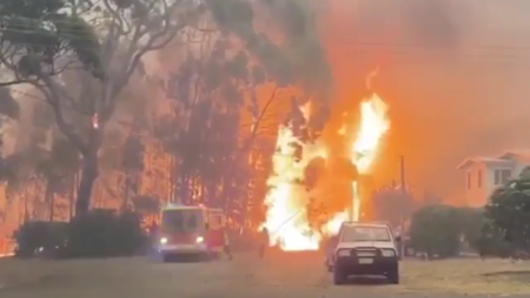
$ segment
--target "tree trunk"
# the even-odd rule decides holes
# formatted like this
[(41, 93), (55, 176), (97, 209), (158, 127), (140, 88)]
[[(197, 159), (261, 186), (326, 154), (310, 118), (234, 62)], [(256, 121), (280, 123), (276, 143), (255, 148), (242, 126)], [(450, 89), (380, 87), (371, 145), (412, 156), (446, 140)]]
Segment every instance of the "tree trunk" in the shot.
[(50, 222), (54, 220), (54, 195), (48, 181), (46, 186), (45, 193), (45, 202), (48, 203), (48, 214), (49, 218), (48, 219)]
[(24, 223), (26, 223), (29, 219), (29, 187), (27, 184), (25, 187), (24, 204)]
[(125, 176), (124, 183), (124, 195), (122, 203), (122, 211), (123, 211), (127, 210), (128, 204), (129, 203), (130, 191), (131, 179), (130, 174), (127, 173)]
[(69, 220), (70, 220), (74, 217), (75, 211), (75, 197), (76, 191), (78, 184), (78, 173), (75, 173), (72, 178), (72, 183), (69, 195)]
[(55, 217), (55, 194), (52, 193), (50, 199), (50, 216), (49, 221), (52, 222), (54, 221)]
[(175, 176), (176, 170), (176, 166), (175, 157), (173, 156), (171, 156), (170, 161), (170, 168), (169, 172), (170, 176), (170, 182), (169, 180), (170, 185), (169, 202), (174, 202), (176, 194), (176, 174)]
[(83, 167), (81, 173), (81, 177), (77, 192), (76, 211), (76, 216), (82, 216), (88, 213), (90, 207), (90, 203), (93, 189), (93, 185), (98, 175), (98, 166), (97, 161), (96, 154), (91, 154), (91, 156), (85, 156), (83, 162)]
[(189, 175), (185, 174), (182, 177), (182, 186), (181, 197), (180, 197), (178, 202), (181, 203), (188, 204), (189, 202), (189, 189), (190, 181), (189, 183), (190, 178)]

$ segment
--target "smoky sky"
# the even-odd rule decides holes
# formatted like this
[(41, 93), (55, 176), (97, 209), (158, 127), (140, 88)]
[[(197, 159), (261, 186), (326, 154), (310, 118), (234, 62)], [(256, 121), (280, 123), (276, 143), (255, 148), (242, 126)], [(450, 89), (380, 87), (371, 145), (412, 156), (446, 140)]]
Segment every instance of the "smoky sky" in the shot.
[(464, 187), (464, 175), (455, 168), (467, 156), (496, 155), (507, 149), (530, 148), (530, 136), (526, 136), (525, 127), (530, 126), (529, 107), (530, 84), (526, 82), (530, 68), (530, 56), (526, 53), (530, 46), (530, 20), (525, 13), (530, 1), (416, 0), (329, 0), (329, 4), (320, 9), (321, 34), (334, 74), (334, 88), (340, 101), (359, 101), (363, 93), (365, 76), (376, 66), (381, 66), (375, 89), (390, 106), (391, 129), (386, 138), (379, 162), (374, 171), (380, 181), (384, 182), (398, 177), (397, 156), (406, 155), (406, 179), (416, 190), (436, 192), (448, 201), (462, 203)]

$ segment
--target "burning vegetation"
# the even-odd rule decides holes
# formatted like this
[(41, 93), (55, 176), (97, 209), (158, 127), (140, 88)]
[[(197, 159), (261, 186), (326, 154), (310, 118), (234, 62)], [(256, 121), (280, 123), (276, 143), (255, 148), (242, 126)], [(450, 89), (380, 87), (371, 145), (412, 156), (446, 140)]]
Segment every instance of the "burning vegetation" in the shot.
[[(273, 171), (267, 181), (269, 188), (265, 201), (267, 208), (265, 226), (271, 232), (271, 245), (278, 245), (285, 250), (317, 250), (322, 237), (337, 232), (341, 222), (348, 220), (358, 221), (361, 219), (363, 198), (360, 190), (363, 186), (361, 182), (363, 175), (370, 174), (370, 168), (376, 157), (382, 138), (390, 127), (390, 123), (387, 117), (387, 105), (375, 92), (362, 101), (358, 111), (342, 111), (343, 121), (341, 129), (335, 132), (327, 132), (325, 127), (323, 134), (336, 135), (331, 140), (339, 145), (334, 147), (343, 149), (335, 152), (323, 139), (308, 140), (302, 136), (307, 135), (307, 120), (297, 124), (292, 120), (279, 128), (275, 151), (272, 159)], [(311, 104), (299, 108), (305, 119), (309, 119)], [(318, 215), (310, 220), (309, 209), (317, 203)], [(349, 114), (360, 112), (360, 123), (351, 122)], [(301, 133), (296, 135), (295, 130)]]

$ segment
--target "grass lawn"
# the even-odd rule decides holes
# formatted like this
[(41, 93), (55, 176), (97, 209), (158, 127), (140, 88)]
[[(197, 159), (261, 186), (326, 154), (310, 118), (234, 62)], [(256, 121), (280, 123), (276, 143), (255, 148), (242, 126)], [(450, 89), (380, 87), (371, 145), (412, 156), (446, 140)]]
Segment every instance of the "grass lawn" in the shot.
[(489, 294), (496, 295), (503, 294), (507, 295), (530, 294), (530, 262), (522, 262), (514, 264), (507, 260), (493, 259), (483, 261), (476, 259), (452, 259), (454, 260), (432, 261), (418, 261), (414, 260), (402, 262), (402, 267), (403, 291), (424, 291), (443, 292), (473, 295), (484, 295)]
[[(60, 284), (68, 280), (85, 283), (89, 281), (102, 287), (112, 284), (120, 285), (123, 281), (141, 281), (146, 284), (138, 283), (139, 289), (156, 288), (169, 278), (173, 279), (177, 275), (190, 284), (195, 279), (201, 283), (201, 287), (218, 285), (229, 281), (236, 285), (246, 285), (247, 289), (259, 286), (280, 287), (298, 292), (324, 288), (328, 291), (334, 291), (351, 293), (351, 287), (334, 287), (331, 281), (331, 274), (327, 273), (319, 257), (298, 259), (294, 257), (276, 259), (272, 258), (266, 262), (256, 260), (255, 256), (244, 256), (238, 255), (233, 262), (222, 261), (209, 264), (164, 264), (154, 263), (144, 258), (129, 258), (85, 260), (52, 261), (0, 259), (0, 286), (21, 286), (43, 284)], [(403, 294), (403, 297), (461, 297), (465, 296), (480, 297), (501, 295), (505, 296), (525, 294), (530, 297), (530, 261), (513, 264), (509, 261), (494, 259), (483, 261), (475, 259), (451, 259), (453, 260), (433, 261), (407, 260), (401, 263), (401, 285), (364, 286), (358, 287), (356, 291), (366, 290), (372, 293), (379, 293), (392, 297), (396, 294)], [(180, 275), (187, 271), (186, 280)], [(70, 281), (65, 283), (74, 286)]]

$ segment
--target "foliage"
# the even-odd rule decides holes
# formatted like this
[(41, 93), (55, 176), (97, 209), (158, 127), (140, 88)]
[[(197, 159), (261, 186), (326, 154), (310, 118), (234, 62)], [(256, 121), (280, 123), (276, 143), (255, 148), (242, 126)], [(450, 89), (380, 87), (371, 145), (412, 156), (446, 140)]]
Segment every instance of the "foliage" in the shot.
[(495, 226), (488, 220), (483, 220), (481, 228), (478, 236), (470, 243), (472, 248), (478, 252), (482, 257), (487, 256), (493, 256), (505, 258), (513, 255), (515, 251), (514, 246), (510, 243), (504, 240), (504, 233), (499, 228)]
[[(173, 180), (178, 180), (180, 196), (227, 208), (244, 217), (246, 212), (261, 206), (252, 192), (261, 189), (248, 173), (258, 167), (267, 168), (258, 162), (274, 149), (256, 153), (254, 142), (259, 133), (257, 128), (271, 102), (279, 97), (278, 89), (294, 85), (300, 86), (320, 107), (326, 98), (321, 91), (328, 87), (330, 74), (319, 40), (312, 9), (305, 1), (259, 1), (237, 0), (215, 1), (117, 0), (97, 2), (89, 1), (36, 0), (22, 1), (7, 0), (0, 7), (5, 27), (0, 28), (5, 52), (0, 52), (0, 64), (12, 73), (11, 81), (0, 83), (5, 86), (21, 83), (30, 83), (50, 106), (53, 113), (53, 127), (63, 133), (70, 147), (63, 144), (54, 144), (52, 150), (43, 153), (35, 164), (35, 172), (47, 185), (50, 194), (62, 191), (73, 170), (82, 173), (77, 191), (76, 214), (81, 216), (89, 210), (93, 184), (100, 172), (100, 155), (108, 125), (120, 101), (123, 88), (129, 84), (131, 78), (151, 78), (143, 64), (142, 58), (147, 52), (160, 50), (169, 44), (176, 46), (189, 46), (185, 61), (174, 67), (168, 80), (159, 80), (175, 103), (174, 114), (156, 122), (158, 133), (166, 152), (172, 155)], [(137, 196), (136, 186), (143, 169), (144, 144), (136, 134), (130, 134), (123, 147), (122, 162), (118, 166), (125, 175), (124, 207), (131, 197)], [(242, 141), (239, 135), (241, 128), (240, 116), (243, 109), (249, 110), (255, 122), (248, 141)], [(267, 103), (260, 107), (256, 95), (258, 87), (267, 83), (277, 86)], [(192, 40), (183, 40), (191, 31), (212, 37), (202, 41), (200, 56)], [(68, 150), (67, 162), (56, 159), (55, 151)], [(267, 23), (273, 24), (271, 31), (260, 29)], [(320, 112), (326, 108), (313, 109)], [(212, 28), (203, 28), (204, 23)]]
[(24, 258), (34, 256), (41, 248), (45, 251), (54, 250), (58, 247), (63, 247), (67, 239), (68, 223), (63, 222), (28, 221), (24, 223), (13, 235), (18, 247), (15, 256)]
[(52, 140), (52, 145), (50, 150), (45, 155), (36, 165), (36, 174), (42, 177), (46, 182), (51, 192), (56, 193), (65, 194), (70, 188), (72, 176), (78, 171), (80, 162), (79, 155), (77, 151), (68, 140), (61, 136)]
[(132, 213), (116, 214), (112, 211), (108, 210), (95, 209), (84, 216), (76, 218), (70, 222), (25, 222), (14, 235), (18, 247), (17, 256), (22, 257), (33, 257), (41, 251), (45, 253), (47, 257), (60, 258), (128, 256), (141, 252), (145, 247), (146, 239), (140, 226), (140, 220), (137, 214)]
[(65, 252), (65, 256), (70, 257), (99, 257), (122, 256), (128, 256), (140, 253), (146, 243), (139, 216), (135, 213), (127, 212), (117, 215), (113, 210), (95, 209), (84, 216), (74, 218), (70, 225), (68, 235), (68, 244)]
[(484, 210), (483, 208), (478, 208), (460, 207), (462, 208), (455, 207), (456, 212), (458, 212), (458, 220), (461, 228), (460, 228), (463, 238), (467, 243), (471, 244), (481, 237), (482, 230), (485, 223)]
[(456, 208), (444, 205), (430, 205), (420, 209), (413, 214), (410, 227), (410, 245), (415, 251), (425, 253), (431, 258), (436, 255), (441, 258), (445, 258), (455, 256), (459, 253), (460, 241), (462, 231), (460, 214)]
[(487, 220), (488, 219), (496, 230), (502, 233), (504, 240), (510, 243), (514, 249), (528, 252), (530, 249), (530, 168), (526, 168), (518, 178), (499, 188), (491, 195), (489, 203), (485, 207)]
[(2, 65), (12, 72), (13, 80), (2, 84), (6, 86), (21, 83), (30, 83), (38, 90), (46, 101), (52, 106), (57, 127), (77, 149), (83, 157), (82, 175), (78, 190), (76, 214), (83, 214), (89, 210), (93, 184), (98, 175), (98, 152), (103, 140), (102, 134), (107, 123), (114, 114), (118, 97), (131, 78), (141, 67), (141, 58), (148, 52), (162, 48), (172, 40), (180, 30), (192, 23), (199, 12), (196, 1), (187, 0), (175, 1), (158, 0), (154, 1), (134, 0), (126, 1), (120, 0), (96, 2), (90, 1), (76, 1), (72, 2), (57, 0), (42, 1), (38, 0), (22, 1), (9, 0), (0, 7), (5, 25), (1, 31), (6, 51), (2, 52)]
[(125, 172), (129, 173), (134, 172), (141, 172), (144, 167), (144, 155), (145, 147), (140, 138), (137, 134), (131, 133), (126, 139), (122, 147), (122, 156), (123, 156), (120, 168)]
[(3, 66), (13, 71), (14, 77), (11, 81), (3, 81), (0, 85), (7, 86), (33, 80), (44, 74), (49, 75), (54, 75), (63, 71), (65, 66), (57, 61), (59, 55), (74, 54), (82, 67), (98, 78), (103, 79), (103, 64), (101, 58), (101, 48), (94, 30), (81, 16), (74, 14), (68, 14), (65, 9), (68, 8), (67, 2), (62, 0), (31, 0), (25, 1), (5, 0), (0, 7), (0, 13), (3, 25), (0, 31), (3, 43), (2, 60)]
[[(205, 36), (200, 52), (189, 50), (186, 59), (170, 77), (166, 85), (168, 95), (177, 101), (175, 116), (185, 120), (173, 121), (168, 118), (160, 120), (159, 131), (167, 130), (163, 126), (173, 127), (177, 126), (181, 129), (176, 135), (173, 129), (160, 137), (164, 142), (166, 150), (176, 157), (180, 175), (178, 196), (186, 198), (196, 197), (189, 192), (198, 192), (189, 185), (199, 180), (204, 187), (199, 193), (208, 200), (209, 204), (233, 210), (232, 217), (244, 218), (248, 212), (255, 214), (253, 209), (261, 206), (253, 201), (256, 196), (252, 191), (259, 191), (260, 187), (248, 173), (257, 170), (258, 160), (271, 153), (250, 151), (257, 139), (261, 123), (271, 102), (280, 99), (278, 89), (292, 85), (298, 85), (309, 94), (314, 95), (326, 88), (330, 75), (326, 61), (318, 40), (312, 11), (307, 2), (294, 0), (284, 1), (259, 1), (255, 2), (244, 0), (204, 1), (212, 19), (208, 27), (213, 29), (205, 33), (199, 30), (199, 35)], [(240, 117), (242, 108), (249, 111), (254, 121), (249, 138), (242, 141), (238, 136), (241, 129)], [(257, 89), (268, 82), (278, 86), (266, 104), (258, 102)], [(259, 26), (270, 22), (275, 23), (271, 30), (259, 30)], [(299, 110), (298, 104), (303, 104), (293, 97), (292, 103), (297, 103), (295, 110)], [(293, 122), (297, 115), (288, 115)], [(325, 97), (316, 97), (319, 101)], [(279, 35), (283, 38), (272, 38)]]

